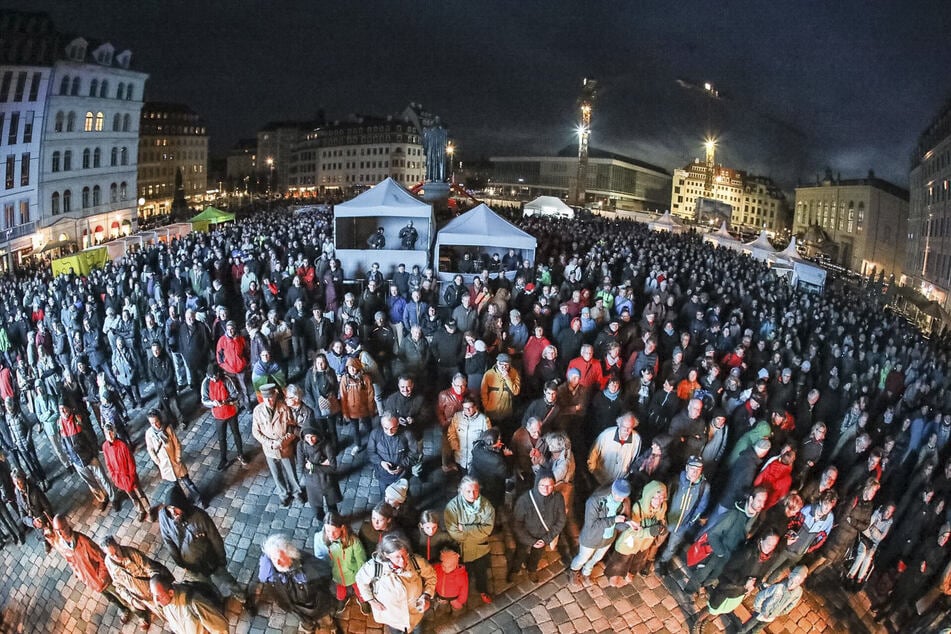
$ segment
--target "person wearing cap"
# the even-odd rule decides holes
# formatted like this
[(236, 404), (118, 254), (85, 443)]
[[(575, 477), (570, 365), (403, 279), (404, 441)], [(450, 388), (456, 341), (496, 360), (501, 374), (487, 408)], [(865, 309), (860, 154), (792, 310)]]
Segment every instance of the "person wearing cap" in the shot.
[(237, 327), (234, 321), (226, 321), (224, 334), (218, 339), (216, 347), (216, 361), (226, 376), (238, 384), (244, 399), (246, 406), (250, 408), (251, 402), (251, 397), (245, 376), (249, 366), (250, 356), (250, 351), (247, 339), (238, 333)]
[(236, 404), (240, 398), (240, 394), (233, 380), (220, 365), (213, 362), (208, 365), (205, 379), (202, 383), (200, 392), (202, 404), (210, 409), (217, 426), (219, 451), (218, 471), (224, 470), (228, 466), (227, 453), (227, 431), (229, 427), (237, 452), (237, 460), (243, 467), (248, 464), (244, 454), (243, 440), (238, 425), (238, 410)]
[[(111, 423), (105, 423), (104, 430), (106, 439), (102, 446), (103, 458), (107, 472), (118, 490), (123, 492), (139, 507), (138, 522), (143, 522), (147, 516), (149, 508), (148, 500), (141, 487), (134, 458), (128, 443), (117, 436), (115, 425)], [(117, 493), (113, 502), (115, 510), (119, 511), (120, 499)]]
[(296, 464), (299, 471), (299, 479), (305, 490), (307, 499), (314, 510), (318, 523), (323, 523), (325, 516), (325, 508), (332, 513), (337, 513), (337, 505), (342, 499), (337, 472), (337, 462), (336, 449), (331, 439), (326, 437), (315, 425), (309, 424), (301, 428), (302, 441), (297, 444)]
[(516, 501), (513, 511), (513, 530), (516, 540), (516, 548), (508, 567), (506, 581), (511, 582), (524, 565), (533, 584), (538, 582), (537, 568), (545, 549), (554, 550), (560, 535), (567, 521), (564, 499), (555, 493), (555, 477), (549, 469), (543, 468), (536, 473), (535, 487), (527, 491)]
[(267, 383), (260, 386), (262, 402), (255, 407), (252, 416), (252, 435), (261, 446), (283, 508), (290, 506), (293, 496), (297, 495), (303, 497), (304, 493), (297, 479), (293, 462), (295, 456), (298, 430), (290, 409), (280, 398), (277, 384)]
[(182, 460), (182, 451), (181, 444), (172, 426), (165, 423), (160, 412), (153, 408), (147, 415), (149, 426), (145, 433), (146, 447), (149, 456), (153, 462), (159, 469), (161, 479), (168, 482), (174, 483), (196, 503), (204, 507), (206, 504), (199, 490), (189, 476), (187, 468)]
[(569, 582), (573, 586), (578, 586), (583, 582), (587, 583), (595, 565), (604, 558), (613, 543), (619, 529), (627, 528), (625, 524), (630, 516), (630, 499), (631, 487), (626, 479), (618, 479), (599, 488), (586, 500), (584, 521), (579, 537), (579, 548), (568, 569)]
[(665, 545), (658, 559), (657, 567), (660, 574), (667, 574), (671, 560), (683, 544), (692, 534), (709, 502), (710, 494), (710, 485), (704, 475), (704, 462), (700, 456), (688, 456), (684, 470), (668, 486), (667, 536)]
[(164, 544), (172, 560), (186, 571), (186, 578), (213, 584), (224, 596), (229, 594), (241, 603), (245, 602), (246, 593), (227, 569), (228, 561), (223, 540), (218, 528), (206, 511), (193, 505), (180, 488), (173, 487), (168, 490), (165, 504), (154, 510), (158, 517), (160, 532)]
[(511, 422), (516, 398), (521, 392), (521, 378), (517, 370), (511, 367), (511, 358), (508, 354), (502, 353), (497, 356), (495, 365), (487, 371), (483, 377), (481, 388), (481, 399), (486, 415), (498, 425), (504, 429)]

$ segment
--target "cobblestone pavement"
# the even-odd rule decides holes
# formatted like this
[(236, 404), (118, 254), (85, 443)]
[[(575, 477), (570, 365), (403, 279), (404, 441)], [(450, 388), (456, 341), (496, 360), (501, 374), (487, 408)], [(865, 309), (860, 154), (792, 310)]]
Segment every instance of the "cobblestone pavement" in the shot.
[[(496, 601), (489, 606), (470, 598), (470, 609), (448, 623), (436, 623), (438, 633), (475, 632), (481, 633), (688, 632), (698, 608), (681, 590), (675, 575), (663, 580), (652, 574), (620, 589), (610, 588), (596, 567), (594, 585), (573, 592), (568, 586), (562, 562), (550, 552), (543, 561), (538, 585), (530, 582), (522, 573), (513, 585), (505, 584), (505, 538), (498, 536), (492, 544)], [(288, 510), (279, 507), (260, 447), (250, 437), (250, 414), (242, 412), (240, 423), (252, 464), (245, 469), (234, 463), (224, 473), (216, 470), (218, 453), (215, 423), (200, 407), (187, 431), (180, 434), (192, 478), (211, 501), (208, 511), (224, 535), (232, 573), (244, 584), (255, 574), (262, 540), (273, 531), (291, 534), (298, 545), (310, 545), (314, 531), (312, 509), (297, 502)], [(7, 632), (68, 633), (136, 632), (135, 621), (123, 627), (116, 611), (98, 596), (86, 591), (57, 553), (47, 554), (33, 533), (25, 546), (7, 544), (0, 552), (0, 593)], [(65, 478), (41, 434), (35, 434), (42, 459), (55, 480), (49, 495), (55, 510), (66, 513), (76, 528), (98, 541), (113, 533), (121, 543), (135, 544), (170, 566), (177, 577), (181, 575), (164, 552), (157, 524), (135, 522), (133, 506), (126, 500), (122, 511), (102, 515), (94, 507), (87, 489), (77, 477)], [(791, 615), (766, 630), (775, 634), (882, 632), (867, 615), (868, 601), (863, 594), (848, 596), (833, 581), (811, 586), (806, 598)], [(377, 489), (363, 453), (353, 458), (345, 451), (340, 460), (344, 498), (339, 510), (358, 525), (377, 498)], [(425, 434), (425, 449), (431, 474), (428, 482), (413, 482), (411, 493), (419, 509), (439, 508), (454, 491), (438, 468), (438, 432), (432, 428)], [(229, 602), (229, 615), (235, 634), (297, 632), (297, 618), (264, 604), (254, 619)], [(166, 489), (142, 447), (135, 454), (144, 489), (154, 505), (164, 500)], [(383, 630), (351, 605), (340, 619), (341, 628), (350, 633), (378, 633)], [(734, 631), (739, 621), (733, 617), (727, 625), (717, 621), (708, 631)], [(133, 425), (134, 437), (141, 440), (145, 423), (140, 411)], [(182, 405), (195, 408), (195, 397), (187, 394)], [(747, 608), (740, 608), (742, 618), (748, 618)], [(151, 631), (162, 631), (159, 620)]]

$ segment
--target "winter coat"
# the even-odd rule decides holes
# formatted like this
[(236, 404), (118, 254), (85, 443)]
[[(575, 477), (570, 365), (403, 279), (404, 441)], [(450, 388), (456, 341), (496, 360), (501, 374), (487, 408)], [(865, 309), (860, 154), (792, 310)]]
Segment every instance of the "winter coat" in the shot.
[(266, 585), (280, 607), (303, 618), (318, 620), (330, 612), (333, 601), (328, 589), (326, 581), (328, 577), (319, 562), (307, 553), (301, 553), (301, 558), (295, 562), (292, 568), (286, 571), (278, 570), (266, 553), (259, 558), (258, 581)]
[(261, 445), (265, 456), (272, 459), (291, 458), (294, 454), (292, 440), (295, 436), (295, 425), (289, 408), (281, 402), (277, 403), (272, 411), (266, 402), (255, 406), (252, 416), (252, 435)]
[(470, 504), (459, 494), (451, 499), (446, 505), (443, 516), (446, 529), (452, 539), (460, 545), (463, 563), (467, 563), (488, 555), (490, 551), (489, 538), (493, 530), (495, 522), (495, 509), (485, 496), (480, 496), (474, 503)]
[(345, 586), (354, 585), (356, 574), (367, 560), (363, 544), (359, 538), (354, 535), (348, 533), (350, 540), (348, 545), (344, 545), (340, 540), (325, 544), (322, 531), (316, 533), (314, 537), (314, 554), (319, 559), (326, 559), (330, 564), (334, 583)]
[(641, 438), (637, 432), (633, 431), (627, 441), (621, 442), (618, 435), (618, 429), (615, 425), (606, 429), (599, 434), (590, 452), (587, 464), (590, 472), (600, 486), (617, 479), (626, 477), (635, 458), (639, 453), (641, 445)]
[(87, 423), (82, 422), (78, 415), (73, 414), (66, 418), (60, 417), (59, 424), (61, 438), (64, 451), (73, 463), (86, 466), (96, 458), (98, 454), (97, 440), (94, 433)]
[(685, 473), (681, 472), (678, 478), (668, 486), (668, 505), (667, 522), (669, 530), (674, 533), (683, 529), (687, 529), (695, 524), (705, 510), (709, 501), (710, 485), (702, 475), (698, 482), (692, 483), (688, 480)]
[(498, 419), (508, 419), (513, 412), (515, 398), (521, 393), (521, 379), (517, 371), (511, 368), (505, 376), (495, 366), (486, 371), (483, 377), (481, 387), (482, 404), (486, 414), (490, 417)]
[[(312, 445), (304, 439), (297, 443), (296, 462), (300, 477), (300, 482), (306, 487), (308, 497), (313, 503), (318, 505), (322, 504), (322, 498), (326, 498), (327, 504), (336, 504), (343, 500), (338, 481), (336, 452), (330, 440), (320, 439), (316, 444)], [(326, 459), (330, 464), (322, 464)]]
[(171, 574), (165, 566), (152, 559), (137, 548), (129, 546), (118, 546), (121, 561), (113, 559), (108, 553), (105, 557), (105, 564), (119, 596), (131, 607), (138, 610), (151, 609), (154, 605), (150, 587), (150, 578), (154, 576), (165, 576), (171, 579)]
[(432, 567), (421, 556), (410, 554), (411, 561), (405, 569), (396, 572), (386, 558), (376, 555), (369, 560), (361, 567), (356, 576), (356, 584), (361, 596), (368, 600), (374, 599), (387, 608), (381, 612), (373, 607), (373, 617), (376, 622), (393, 628), (399, 631), (412, 631), (422, 620), (424, 615), (417, 607), (417, 600), (425, 593), (431, 597), (435, 595), (436, 575)]
[(120, 348), (116, 347), (112, 356), (112, 366), (113, 372), (117, 381), (120, 385), (128, 387), (138, 382), (138, 362), (131, 348), (127, 347)]
[(479, 482), (482, 495), (487, 498), (492, 505), (497, 508), (501, 507), (505, 498), (505, 482), (511, 472), (509, 461), (500, 450), (486, 445), (480, 440), (475, 442), (471, 452), (471, 457), (468, 469), (470, 475), (476, 478)]
[[(372, 381), (368, 375), (361, 373), (354, 377), (347, 370), (340, 380), (340, 402), (343, 416), (348, 419), (357, 419), (370, 417), (377, 414)], [(351, 358), (350, 362), (355, 361)]]
[(340, 413), (341, 409), (339, 397), (339, 383), (335, 372), (329, 368), (323, 372), (317, 372), (312, 369), (307, 372), (304, 385), (306, 398), (308, 403), (320, 417), (325, 417)]
[(473, 444), (480, 439), (482, 433), (492, 426), (490, 419), (485, 414), (479, 413), (470, 417), (460, 410), (453, 415), (446, 433), (449, 445), (453, 451), (457, 464), (465, 469), (469, 468)]
[(611, 484), (597, 489), (588, 499), (585, 504), (585, 515), (579, 538), (579, 544), (587, 548), (598, 549), (609, 545), (613, 542), (616, 535), (616, 527), (624, 525), (618, 525), (615, 518), (619, 515), (629, 518), (631, 505), (630, 500), (626, 497), (619, 503), (614, 502), (611, 490)]
[(188, 475), (187, 467), (182, 463), (181, 452), (181, 445), (174, 431), (169, 425), (162, 430), (157, 430), (151, 426), (145, 431), (146, 448), (151, 459), (158, 467), (163, 480), (175, 483), (178, 479)]
[(109, 586), (112, 581), (105, 563), (104, 553), (94, 541), (78, 531), (74, 531), (72, 541), (68, 541), (62, 537), (58, 533), (54, 533), (52, 545), (66, 560), (76, 577), (88, 588), (94, 592), (100, 593)]
[(159, 513), (160, 534), (174, 562), (187, 570), (208, 576), (218, 569), (226, 566), (227, 562), (223, 541), (217, 528), (206, 512), (198, 508), (181, 509), (185, 512), (178, 522), (174, 518), (164, 506)]
[(384, 431), (381, 426), (376, 426), (370, 433), (368, 443), (368, 460), (380, 474), (385, 474), (384, 477), (392, 477), (391, 473), (383, 471), (381, 463), (385, 461), (400, 469), (400, 476), (405, 473), (415, 465), (421, 457), (417, 452), (417, 443), (410, 433), (403, 428), (399, 428), (395, 434), (391, 436)]
[(793, 589), (789, 589), (787, 581), (783, 581), (768, 586), (756, 594), (753, 607), (756, 620), (763, 622), (771, 622), (783, 615), (788, 614), (799, 602), (803, 593), (803, 589), (801, 585)]
[(220, 367), (226, 372), (230, 374), (240, 374), (246, 371), (249, 364), (249, 347), (246, 339), (242, 336), (238, 335), (231, 337), (226, 334), (221, 336), (218, 340), (216, 350), (216, 360)]
[(546, 496), (542, 496), (537, 489), (533, 488), (523, 494), (516, 502), (513, 509), (514, 533), (517, 541), (523, 546), (531, 548), (536, 540), (542, 540), (549, 546), (559, 536), (567, 521), (564, 500), (561, 495), (554, 492)]
[(113, 442), (106, 440), (103, 444), (102, 449), (105, 466), (110, 477), (117, 488), (125, 492), (129, 492), (139, 486), (139, 481), (136, 468), (136, 463), (127, 443), (117, 437)]

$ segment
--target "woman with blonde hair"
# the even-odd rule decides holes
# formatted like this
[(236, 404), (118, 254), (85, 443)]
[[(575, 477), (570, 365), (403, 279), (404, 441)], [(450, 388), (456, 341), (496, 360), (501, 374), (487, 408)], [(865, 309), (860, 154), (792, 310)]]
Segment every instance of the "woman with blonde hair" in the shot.
[(627, 527), (615, 540), (614, 547), (605, 563), (605, 574), (613, 587), (620, 587), (627, 581), (631, 581), (635, 572), (645, 576), (650, 574), (654, 557), (666, 534), (667, 486), (653, 479), (645, 485), (639, 500), (631, 505), (631, 518), (626, 522)]

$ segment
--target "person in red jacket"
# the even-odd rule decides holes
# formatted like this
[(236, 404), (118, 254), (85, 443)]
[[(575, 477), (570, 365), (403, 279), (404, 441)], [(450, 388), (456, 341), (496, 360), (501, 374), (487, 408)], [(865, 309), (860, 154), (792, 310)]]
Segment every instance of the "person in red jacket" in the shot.
[[(138, 506), (139, 510), (137, 521), (143, 522), (149, 513), (149, 502), (141, 488), (135, 461), (128, 444), (117, 436), (114, 423), (105, 423), (104, 430), (106, 439), (102, 447), (103, 456), (107, 471), (116, 488), (124, 492)], [(118, 504), (118, 495), (115, 502)]]
[(753, 482), (754, 487), (764, 487), (768, 493), (766, 502), (763, 510), (769, 509), (788, 494), (791, 488), (793, 480), (793, 467), (796, 457), (796, 450), (788, 443), (783, 445), (778, 456), (774, 456), (766, 462)]
[(237, 332), (236, 322), (228, 320), (225, 325), (225, 332), (218, 340), (216, 347), (216, 359), (218, 364), (227, 376), (235, 380), (240, 387), (246, 405), (250, 410), (251, 404), (250, 392), (246, 383), (245, 375), (250, 362), (250, 350), (247, 340)]
[(453, 543), (443, 545), (440, 555), (440, 561), (434, 567), (437, 579), (434, 600), (437, 617), (445, 610), (444, 606), (448, 606), (448, 613), (463, 610), (466, 604), (469, 592), (469, 583), (468, 574), (464, 566), (460, 565), (460, 554), (459, 547)]
[(584, 344), (581, 348), (579, 357), (574, 358), (569, 364), (568, 369), (576, 369), (580, 372), (581, 378), (581, 384), (586, 390), (599, 389), (602, 383), (603, 379), (602, 365), (599, 361), (594, 359), (594, 349), (592, 345), (588, 344)]

